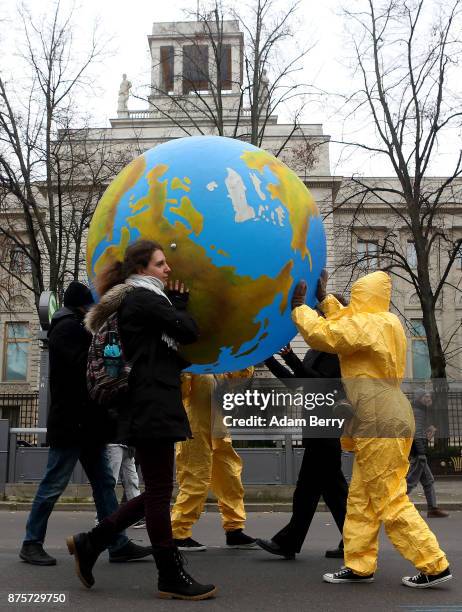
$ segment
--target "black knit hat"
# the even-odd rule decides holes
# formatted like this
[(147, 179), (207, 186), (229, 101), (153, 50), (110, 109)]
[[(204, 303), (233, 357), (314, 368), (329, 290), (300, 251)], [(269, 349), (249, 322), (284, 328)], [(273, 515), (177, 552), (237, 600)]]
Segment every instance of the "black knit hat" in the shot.
[(65, 307), (71, 308), (75, 308), (83, 306), (87, 306), (93, 304), (94, 300), (90, 290), (86, 285), (77, 281), (72, 281), (67, 288), (64, 294), (64, 298), (63, 302)]

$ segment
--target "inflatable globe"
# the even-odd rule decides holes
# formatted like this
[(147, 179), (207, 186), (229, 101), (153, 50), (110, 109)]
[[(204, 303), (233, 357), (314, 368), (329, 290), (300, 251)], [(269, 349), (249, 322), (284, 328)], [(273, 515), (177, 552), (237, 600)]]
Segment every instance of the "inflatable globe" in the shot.
[(127, 246), (141, 237), (161, 242), (172, 271), (171, 278), (184, 280), (190, 290), (190, 310), (202, 333), (198, 342), (182, 349), (182, 353), (192, 364), (190, 371), (197, 373), (234, 371), (259, 363), (277, 351), (297, 334), (291, 319), (290, 299), (296, 283), (303, 277), (308, 282), (307, 303), (314, 306), (317, 281), (325, 262), (325, 235), (317, 206), (303, 182), (283, 163), (267, 152), (239, 140), (214, 136), (198, 136), (172, 140), (147, 151), (124, 168), (108, 187), (96, 209), (89, 230), (87, 253), (87, 269), (90, 282), (109, 261), (122, 260)]

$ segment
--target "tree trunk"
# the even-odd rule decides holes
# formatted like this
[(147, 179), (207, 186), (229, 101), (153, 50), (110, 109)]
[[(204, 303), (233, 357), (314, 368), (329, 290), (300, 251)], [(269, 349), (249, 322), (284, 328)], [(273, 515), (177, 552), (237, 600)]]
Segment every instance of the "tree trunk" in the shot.
[(435, 441), (435, 447), (440, 449), (448, 447), (449, 441), (449, 422), (448, 399), (448, 388), (446, 370), (446, 361), (437, 324), (432, 292), (431, 287), (429, 287), (428, 270), (423, 281), (420, 282), (421, 288), (421, 303), (423, 318), (423, 324), (426, 332), (433, 390), (433, 399), (431, 415), (431, 419), (432, 423), (437, 429)]

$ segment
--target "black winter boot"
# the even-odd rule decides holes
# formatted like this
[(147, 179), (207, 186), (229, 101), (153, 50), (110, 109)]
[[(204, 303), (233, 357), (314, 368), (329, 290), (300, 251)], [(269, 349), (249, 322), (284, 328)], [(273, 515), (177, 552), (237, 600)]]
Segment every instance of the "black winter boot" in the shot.
[(172, 598), (186, 600), (198, 600), (207, 599), (214, 596), (216, 592), (215, 586), (211, 584), (201, 584), (194, 580), (184, 569), (184, 559), (176, 547), (162, 550), (158, 550), (154, 552), (154, 557), (158, 570), (158, 581), (159, 597), (168, 599)]
[(67, 538), (66, 542), (70, 554), (75, 556), (76, 573), (81, 581), (87, 588), (91, 588), (94, 584), (95, 580), (92, 574), (92, 570), (100, 553), (104, 550), (104, 548), (97, 550), (91, 542), (88, 533), (81, 533)]

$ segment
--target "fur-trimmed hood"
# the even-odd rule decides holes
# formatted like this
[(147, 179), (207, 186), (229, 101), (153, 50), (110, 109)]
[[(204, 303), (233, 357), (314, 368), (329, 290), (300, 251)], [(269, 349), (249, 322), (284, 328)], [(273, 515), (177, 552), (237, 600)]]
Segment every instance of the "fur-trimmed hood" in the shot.
[(126, 284), (117, 284), (104, 294), (104, 295), (97, 304), (91, 308), (85, 317), (85, 326), (88, 331), (94, 334), (100, 329), (103, 324), (113, 313), (117, 311), (128, 292), (132, 291), (134, 287)]

